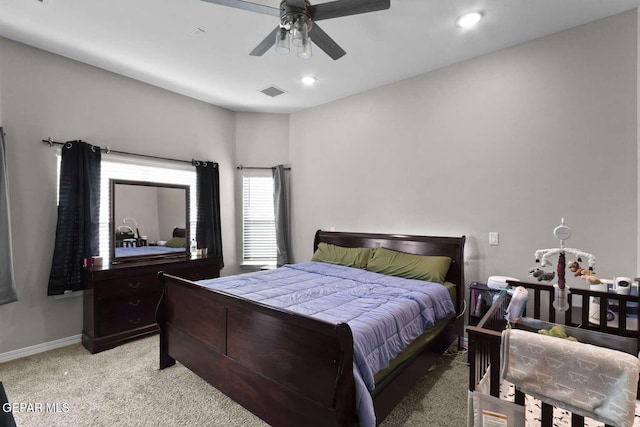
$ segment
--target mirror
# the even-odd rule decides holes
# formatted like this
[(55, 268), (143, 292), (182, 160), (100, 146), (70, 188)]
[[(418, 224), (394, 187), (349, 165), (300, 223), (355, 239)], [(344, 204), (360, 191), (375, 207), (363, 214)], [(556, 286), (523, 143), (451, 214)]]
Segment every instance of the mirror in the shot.
[(151, 258), (161, 258), (186, 256), (189, 252), (189, 187), (185, 185), (178, 185), (159, 183), (110, 179), (111, 199), (111, 218), (110, 222), (111, 238), (111, 263)]

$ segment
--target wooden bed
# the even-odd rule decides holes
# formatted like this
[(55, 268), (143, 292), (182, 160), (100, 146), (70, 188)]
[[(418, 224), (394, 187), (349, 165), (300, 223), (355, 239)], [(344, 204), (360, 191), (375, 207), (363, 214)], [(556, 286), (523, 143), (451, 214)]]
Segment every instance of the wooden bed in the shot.
[[(156, 314), (160, 330), (160, 369), (166, 368), (178, 361), (215, 387), (268, 423), (275, 426), (351, 426), (356, 422), (353, 365), (353, 342), (350, 327), (345, 323), (333, 324), (205, 288), (182, 278), (160, 273), (164, 291)], [(465, 237), (433, 237), (317, 231), (314, 241), (314, 251), (323, 242), (345, 247), (381, 247), (414, 254), (447, 256), (453, 259), (445, 280), (456, 285), (456, 317), (450, 320), (437, 337), (402, 364), (377, 385), (372, 394), (378, 424), (383, 420), (448, 348), (463, 334), (464, 278), (463, 252)]]
[[(593, 291), (586, 289), (570, 289), (568, 293), (569, 311), (558, 315), (552, 304), (554, 300), (554, 290), (551, 285), (510, 281), (508, 285), (513, 288), (523, 286), (529, 290), (529, 300), (521, 323), (513, 326), (517, 328), (535, 331), (543, 328), (547, 329), (554, 324), (563, 324), (571, 328), (569, 335), (576, 337), (579, 341), (621, 351), (638, 356), (640, 334), (637, 328), (633, 329), (627, 327), (627, 305), (637, 307), (640, 300), (637, 295), (623, 295), (612, 293)], [(501, 355), (500, 351), (502, 332), (506, 326), (505, 314), (509, 301), (508, 294), (502, 293), (498, 297), (478, 324), (467, 328), (470, 371), (469, 382), (469, 391), (475, 391), (481, 381), (487, 381), (489, 393), (493, 396), (500, 398), (500, 377)], [(542, 402), (541, 407), (540, 423), (541, 427), (550, 427), (559, 422), (554, 416), (554, 407)], [(591, 297), (600, 297), (600, 308), (599, 323), (589, 319), (589, 301)], [(610, 302), (618, 305), (620, 311), (619, 322), (607, 322), (607, 309)], [(585, 426), (583, 417), (575, 414), (564, 415), (570, 419), (570, 426)], [(520, 405), (525, 405), (525, 395), (516, 389), (514, 401)]]

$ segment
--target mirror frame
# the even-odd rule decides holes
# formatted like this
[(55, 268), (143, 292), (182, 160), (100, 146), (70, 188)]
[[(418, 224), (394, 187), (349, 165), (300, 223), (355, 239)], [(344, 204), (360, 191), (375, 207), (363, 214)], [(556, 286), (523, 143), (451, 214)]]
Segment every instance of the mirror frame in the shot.
[[(189, 185), (174, 184), (155, 182), (130, 180), (111, 178), (109, 187), (110, 212), (109, 226), (110, 234), (109, 238), (110, 254), (110, 264), (116, 264), (126, 262), (157, 259), (176, 258), (185, 258), (190, 256), (189, 242), (191, 241), (190, 218), (190, 189)], [(139, 255), (120, 257), (115, 257), (115, 250), (116, 246), (115, 239), (116, 230), (115, 211), (115, 189), (118, 184), (126, 185), (180, 189), (185, 191), (185, 240), (186, 244), (184, 252), (173, 252), (165, 254), (157, 254)]]

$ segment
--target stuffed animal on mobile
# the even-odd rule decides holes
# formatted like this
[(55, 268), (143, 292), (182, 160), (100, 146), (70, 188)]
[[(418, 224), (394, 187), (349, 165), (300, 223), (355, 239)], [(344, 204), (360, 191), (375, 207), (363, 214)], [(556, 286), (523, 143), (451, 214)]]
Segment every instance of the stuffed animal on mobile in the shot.
[(539, 268), (533, 268), (529, 270), (529, 275), (535, 278), (539, 281), (548, 281), (553, 280), (555, 276), (555, 272), (553, 271), (549, 272), (545, 272), (545, 271)]
[(578, 277), (589, 282), (592, 285), (601, 283), (600, 279), (597, 277), (593, 271), (589, 269), (589, 270), (581, 268), (579, 263), (576, 260), (568, 265), (569, 270), (573, 272), (575, 277)]

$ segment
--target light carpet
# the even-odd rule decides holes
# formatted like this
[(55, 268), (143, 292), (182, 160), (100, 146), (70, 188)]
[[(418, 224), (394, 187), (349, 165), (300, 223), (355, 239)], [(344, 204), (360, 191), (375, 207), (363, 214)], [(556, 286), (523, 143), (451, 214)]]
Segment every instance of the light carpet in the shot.
[[(4, 384), (10, 402), (14, 404), (32, 404), (13, 413), (18, 427), (81, 426), (235, 426), (263, 427), (268, 425), (179, 364), (163, 370), (158, 370), (158, 335), (128, 343), (113, 349), (92, 355), (79, 344), (62, 348), (0, 364), (0, 379)], [(382, 427), (407, 426), (461, 427), (466, 425), (468, 370), (465, 353), (443, 357), (434, 370), (424, 377), (386, 419)]]

